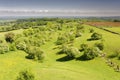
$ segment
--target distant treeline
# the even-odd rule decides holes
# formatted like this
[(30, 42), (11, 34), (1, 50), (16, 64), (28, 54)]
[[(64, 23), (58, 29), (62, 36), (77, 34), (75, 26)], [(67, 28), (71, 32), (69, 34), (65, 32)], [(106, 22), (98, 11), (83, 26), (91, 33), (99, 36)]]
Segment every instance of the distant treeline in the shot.
[(97, 21), (104, 22), (105, 21), (120, 22), (120, 18), (116, 18), (112, 17), (114, 18), (104, 17), (85, 17), (81, 18), (31, 18), (27, 19), (29, 18), (25, 19), (20, 19), (13, 21), (7, 22), (9, 21), (5, 22), (0, 22), (0, 32), (11, 31), (11, 30), (24, 29), (30, 28), (30, 27), (34, 28), (47, 25), (47, 23), (51, 22), (52, 23), (62, 24), (72, 22), (84, 23), (85, 22), (89, 22), (93, 21), (91, 22)]

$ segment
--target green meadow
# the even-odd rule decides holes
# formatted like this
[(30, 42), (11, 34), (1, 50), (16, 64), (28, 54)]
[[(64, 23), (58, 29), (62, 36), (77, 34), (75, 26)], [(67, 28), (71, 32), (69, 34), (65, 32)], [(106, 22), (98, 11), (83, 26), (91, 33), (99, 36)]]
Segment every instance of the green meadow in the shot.
[[(20, 44), (16, 41), (23, 39), (24, 37), (27, 41), (27, 39), (36, 40), (35, 34), (40, 35), (42, 35), (42, 38), (40, 37), (38, 40), (41, 39), (44, 37), (46, 40), (45, 44), (40, 45), (40, 49), (45, 52), (44, 53), (45, 57), (44, 60), (39, 62), (39, 61), (32, 59), (28, 59), (25, 57), (29, 55), (27, 53), (26, 51), (19, 48), (18, 48), (14, 51), (10, 51), (3, 53), (5, 54), (0, 54), (0, 71), (1, 75), (0, 76), (0, 80), (16, 80), (16, 77), (19, 76), (19, 72), (25, 70), (29, 70), (34, 74), (35, 78), (35, 80), (120, 80), (120, 72), (115, 71), (116, 64), (117, 65), (120, 65), (120, 62), (119, 57), (120, 53), (116, 56), (113, 55), (120, 49), (120, 35), (114, 34), (111, 33), (86, 24), (84, 24), (78, 25), (80, 24), (74, 21), (71, 21), (62, 23), (62, 29), (58, 30), (52, 26), (59, 26), (57, 22), (48, 23), (46, 26), (49, 28), (47, 30), (45, 27), (45, 33), (41, 30), (42, 31), (37, 30), (39, 27), (35, 28), (31, 28), (39, 32), (35, 32), (31, 34), (33, 35), (29, 34), (30, 35), (29, 37), (27, 33), (27, 37), (26, 36), (25, 37), (26, 33), (23, 32), (28, 30), (30, 29), (20, 29), (3, 32), (0, 32), (0, 40), (3, 40), (5, 43), (6, 44), (10, 45), (11, 43), (5, 41), (5, 34), (9, 33), (10, 32), (14, 33), (15, 35), (20, 34), (25, 34), (25, 35), (22, 35), (14, 40), (13, 42), (14, 43), (18, 43), (14, 45)], [(57, 41), (59, 35), (63, 34), (64, 36), (64, 33), (73, 31), (73, 33), (76, 29), (76, 25), (83, 26), (84, 28), (82, 32), (81, 30), (81, 36), (74, 39), (70, 44), (74, 47), (78, 49), (80, 49), (80, 45), (84, 43), (89, 45), (89, 47), (93, 47), (95, 43), (97, 43), (101, 42), (104, 44), (104, 48), (101, 53), (105, 53), (105, 57), (98, 56), (93, 59), (89, 60), (75, 59), (77, 58), (71, 59), (69, 59), (67, 55), (64, 53), (60, 54), (56, 54), (61, 50), (58, 47), (61, 45), (56, 45), (56, 41)], [(87, 40), (91, 38), (92, 33), (89, 32), (89, 29), (93, 29), (95, 33), (96, 32), (99, 33), (102, 35), (102, 39), (98, 40)], [(106, 59), (110, 59), (115, 65), (115, 66), (111, 67), (108, 64)], [(120, 27), (118, 27), (114, 29), (110, 28), (113, 30), (119, 32), (120, 28)], [(83, 55), (85, 53), (81, 51), (79, 51), (80, 53), (79, 57)], [(70, 43), (65, 43), (65, 45), (69, 44)], [(48, 33), (51, 32), (51, 34)], [(37, 48), (39, 46), (38, 44)]]

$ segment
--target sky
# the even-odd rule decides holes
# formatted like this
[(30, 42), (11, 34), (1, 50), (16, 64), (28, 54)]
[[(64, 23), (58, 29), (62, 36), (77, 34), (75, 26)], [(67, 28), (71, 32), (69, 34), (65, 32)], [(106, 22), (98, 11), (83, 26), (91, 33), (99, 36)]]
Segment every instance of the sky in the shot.
[(120, 16), (120, 0), (0, 0), (0, 16)]

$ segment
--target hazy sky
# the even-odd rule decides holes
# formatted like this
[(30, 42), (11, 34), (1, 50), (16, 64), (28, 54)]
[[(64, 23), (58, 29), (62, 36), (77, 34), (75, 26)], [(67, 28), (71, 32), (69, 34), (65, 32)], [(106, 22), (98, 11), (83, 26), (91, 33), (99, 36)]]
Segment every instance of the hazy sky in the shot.
[(21, 15), (30, 16), (28, 15), (36, 16), (40, 15), (41, 16), (120, 16), (120, 0), (0, 0), (0, 16), (10, 16), (19, 15), (23, 16)]

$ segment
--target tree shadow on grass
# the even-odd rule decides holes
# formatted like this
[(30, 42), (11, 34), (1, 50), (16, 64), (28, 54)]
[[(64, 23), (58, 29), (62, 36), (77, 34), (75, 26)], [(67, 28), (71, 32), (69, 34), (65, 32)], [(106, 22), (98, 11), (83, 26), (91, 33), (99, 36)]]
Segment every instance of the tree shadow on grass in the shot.
[(118, 56), (116, 55), (109, 55), (108, 58), (113, 59), (111, 58), (116, 58)]
[(89, 61), (89, 59), (85, 59), (84, 56), (79, 56), (81, 57), (76, 58), (76, 60), (81, 61)]
[(26, 59), (33, 59), (33, 57), (26, 55), (28, 56), (25, 56)]
[(90, 38), (88, 39), (86, 40), (88, 41), (92, 41), (92, 39)]
[(75, 58), (73, 58), (67, 56), (60, 58), (55, 61), (63, 62), (70, 61), (74, 59)]
[(88, 41), (96, 41), (98, 39), (93, 39), (89, 38), (89, 39), (86, 40)]
[(60, 51), (56, 53), (57, 55), (64, 54), (64, 52), (62, 51)]

